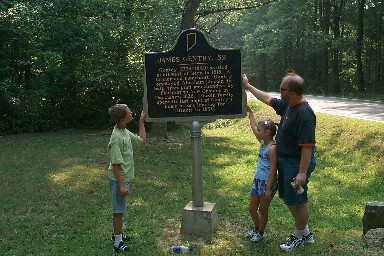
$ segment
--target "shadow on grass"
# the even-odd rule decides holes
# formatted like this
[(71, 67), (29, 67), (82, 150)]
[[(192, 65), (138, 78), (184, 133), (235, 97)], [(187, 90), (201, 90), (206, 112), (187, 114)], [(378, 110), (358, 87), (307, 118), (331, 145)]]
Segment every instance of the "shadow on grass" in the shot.
[[(1, 165), (0, 173), (3, 183), (0, 189), (1, 224), (1, 234), (0, 249), (4, 255), (42, 255), (56, 255), (60, 254), (75, 255), (82, 247), (86, 252), (89, 237), (98, 240), (95, 231), (100, 215), (106, 217), (103, 208), (106, 203), (105, 196), (107, 190), (100, 186), (100, 182), (108, 182), (103, 178), (105, 171), (105, 157), (99, 145), (106, 145), (108, 137), (99, 132), (92, 134), (85, 132), (67, 131), (69, 132), (4, 136), (0, 138), (2, 146), (6, 149), (0, 153)], [(95, 244), (91, 244), (92, 249)]]
[[(224, 128), (203, 131), (203, 158), (204, 200), (217, 204), (219, 221), (217, 230), (211, 240), (180, 236), (181, 217), (183, 208), (192, 198), (191, 173), (191, 142), (188, 130), (183, 129), (172, 134), (169, 140), (161, 143), (152, 142), (148, 145), (135, 148), (136, 175), (129, 196), (129, 204), (124, 229), (133, 236), (132, 246), (136, 255), (166, 255), (170, 246), (177, 244), (189, 244), (193, 246), (195, 255), (253, 255), (258, 252), (264, 255), (280, 255), (278, 245), (292, 230), (292, 221), (287, 209), (277, 197), (273, 200), (270, 210), (270, 218), (264, 243), (257, 245), (249, 243), (242, 235), (251, 223), (247, 210), (249, 191), (257, 159), (258, 143), (251, 132), (245, 119)], [(7, 150), (0, 151), (2, 185), (0, 201), (1, 209), (0, 250), (7, 255), (38, 255), (42, 252), (46, 255), (87, 255), (91, 252), (100, 255), (111, 254), (110, 232), (112, 228), (108, 184), (106, 173), (108, 158), (105, 150), (109, 139), (109, 132), (70, 132), (8, 136), (0, 137), (1, 146)], [(329, 122), (320, 119), (318, 127), (319, 141), (318, 164), (309, 184), (310, 188), (311, 225), (318, 241), (314, 246), (301, 248), (294, 255), (346, 255), (365, 255), (361, 242), (361, 218), (366, 202), (384, 198), (382, 163), (383, 159), (382, 132), (374, 130), (360, 137), (342, 122), (339, 129), (331, 133), (326, 131), (336, 129), (325, 125), (336, 123), (336, 119)], [(261, 112), (263, 116), (275, 113)]]

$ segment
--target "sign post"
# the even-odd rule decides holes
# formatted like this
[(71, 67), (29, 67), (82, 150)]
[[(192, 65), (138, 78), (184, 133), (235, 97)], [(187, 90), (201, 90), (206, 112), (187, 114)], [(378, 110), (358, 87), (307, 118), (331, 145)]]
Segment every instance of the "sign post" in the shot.
[(202, 165), (202, 149), (201, 136), (202, 138), (201, 129), (201, 124), (197, 121), (192, 121), (191, 133), (192, 155), (192, 189), (193, 207), (204, 207), (203, 196), (203, 188)]
[(147, 113), (147, 122), (165, 122), (172, 121), (186, 123), (191, 123), (192, 163), (192, 192), (193, 200), (184, 207), (181, 229), (182, 233), (207, 237), (212, 235), (216, 227), (217, 219), (215, 203), (204, 202), (203, 194), (201, 124), (219, 119), (238, 118), (246, 116), (246, 95), (241, 84), (241, 55), (239, 49), (217, 49), (209, 45), (203, 33), (195, 29), (189, 29), (181, 32), (173, 49), (166, 52), (153, 52), (145, 53), (144, 59), (145, 65), (144, 90), (144, 109)]

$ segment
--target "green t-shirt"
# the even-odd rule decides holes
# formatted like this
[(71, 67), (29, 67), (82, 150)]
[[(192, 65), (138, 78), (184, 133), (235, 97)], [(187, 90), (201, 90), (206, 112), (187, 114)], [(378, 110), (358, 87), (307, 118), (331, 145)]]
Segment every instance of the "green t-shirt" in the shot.
[(122, 176), (125, 182), (130, 182), (134, 177), (134, 162), (133, 153), (132, 142), (138, 142), (136, 143), (142, 142), (142, 138), (126, 129), (120, 129), (115, 127), (112, 132), (108, 146), (109, 153), (110, 157), (110, 164), (108, 170), (108, 177), (113, 180), (117, 181), (111, 164), (120, 164), (122, 169)]

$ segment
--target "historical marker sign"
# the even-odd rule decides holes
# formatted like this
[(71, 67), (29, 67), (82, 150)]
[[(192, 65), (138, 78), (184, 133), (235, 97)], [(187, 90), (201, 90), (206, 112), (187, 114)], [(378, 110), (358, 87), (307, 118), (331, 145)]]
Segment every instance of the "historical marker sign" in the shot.
[(181, 33), (174, 48), (167, 52), (153, 52), (145, 53), (144, 106), (147, 113), (147, 121), (205, 121), (220, 118), (237, 118), (246, 116), (246, 96), (241, 84), (241, 55), (239, 49), (216, 49), (209, 45), (203, 33), (195, 29), (188, 29)]

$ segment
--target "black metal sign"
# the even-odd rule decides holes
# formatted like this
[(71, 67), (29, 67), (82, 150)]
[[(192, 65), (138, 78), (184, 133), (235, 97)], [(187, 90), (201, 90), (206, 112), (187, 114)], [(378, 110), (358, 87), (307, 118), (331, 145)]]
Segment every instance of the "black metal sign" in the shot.
[(144, 100), (144, 105), (147, 112), (147, 121), (198, 121), (213, 120), (219, 118), (237, 118), (246, 116), (246, 96), (241, 84), (241, 55), (239, 49), (216, 49), (209, 45), (203, 33), (195, 29), (188, 29), (181, 33), (174, 48), (167, 52), (151, 52), (145, 53)]

